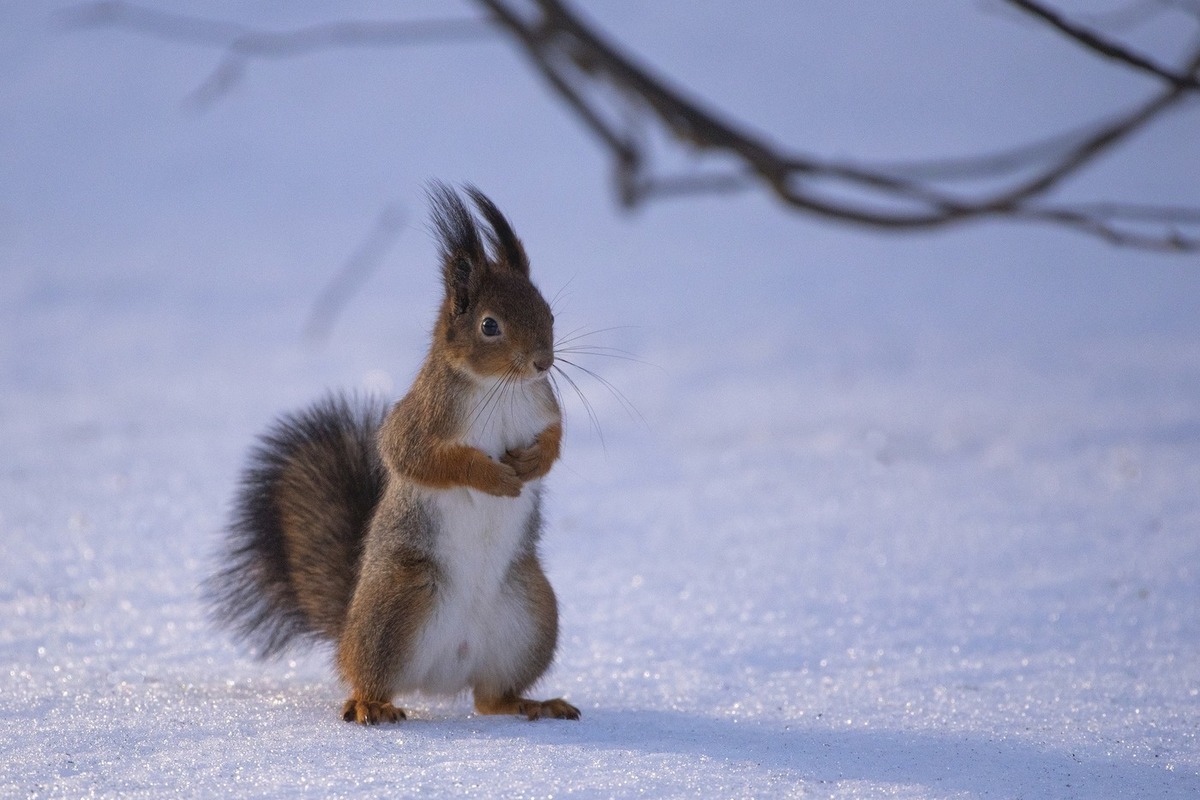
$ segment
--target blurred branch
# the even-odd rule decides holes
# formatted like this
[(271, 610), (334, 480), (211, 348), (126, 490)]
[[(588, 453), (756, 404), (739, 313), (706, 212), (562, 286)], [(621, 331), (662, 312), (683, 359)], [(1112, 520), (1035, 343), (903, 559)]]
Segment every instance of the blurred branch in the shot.
[[(608, 42), (558, 0), (532, 0), (538, 15), (517, 13), (518, 0), (478, 0), (517, 39), (542, 74), (612, 152), (619, 194), (624, 203), (633, 206), (654, 195), (745, 185), (749, 174), (766, 184), (782, 202), (797, 209), (829, 218), (880, 228), (917, 229), (945, 226), (983, 217), (1003, 217), (1056, 224), (1094, 235), (1116, 244), (1156, 250), (1200, 250), (1200, 237), (1180, 235), (1177, 228), (1195, 223), (1190, 209), (1145, 209), (1137, 214), (1116, 214), (1114, 204), (1063, 205), (1040, 204), (1051, 191), (1177, 104), (1191, 86), (1187, 81), (1172, 81), (1170, 87), (1144, 104), (1104, 124), (1093, 125), (1074, 134), (1024, 148), (954, 162), (957, 173), (1009, 178), (1014, 182), (1007, 189), (974, 197), (950, 193), (934, 179), (918, 177), (903, 165), (871, 168), (782, 151), (682, 95)], [(660, 179), (649, 172), (644, 151), (619, 120), (633, 118), (643, 108), (675, 139), (694, 148), (736, 154), (745, 170), (718, 181), (711, 176), (680, 189), (681, 181)], [(601, 104), (613, 98), (632, 107), (605, 114)], [(1200, 64), (1199, 50), (1183, 73), (1191, 78)], [(831, 199), (840, 189), (856, 193), (853, 202)], [(931, 165), (920, 165), (927, 175)]]
[(63, 22), (69, 28), (117, 27), (148, 34), (158, 38), (225, 49), (224, 59), (189, 97), (190, 103), (203, 109), (225, 96), (243, 77), (247, 63), (256, 58), (288, 58), (335, 48), (387, 48), (417, 44), (472, 40), (495, 36), (494, 28), (481, 19), (463, 19), (386, 21), (352, 21), (325, 23), (283, 32), (260, 31), (237, 24), (146, 8), (119, 0), (106, 0), (69, 9), (61, 14)]
[[(1196, 93), (1200, 46), (1180, 71), (1167, 69), (1075, 23), (1045, 4), (1023, 0), (1006, 0), (1069, 39), (1132, 70), (1153, 75), (1165, 84), (1144, 102), (1110, 118), (1025, 145), (971, 157), (903, 164), (863, 165), (783, 149), (690, 98), (638, 63), (575, 13), (563, 0), (475, 0), (489, 14), (490, 22), (512, 38), (552, 90), (610, 154), (620, 203), (632, 207), (661, 196), (737, 191), (763, 185), (788, 207), (827, 219), (885, 230), (926, 230), (990, 218), (1050, 224), (1088, 234), (1118, 245), (1160, 251), (1200, 251), (1200, 209), (1103, 202), (1062, 203), (1052, 200), (1053, 192)], [(228, 90), (252, 57), (287, 57), (334, 46), (388, 46), (479, 35), (483, 20), (427, 22), (342, 22), (274, 34), (149, 10), (121, 2), (104, 2), (75, 11), (75, 24), (114, 26), (225, 49), (225, 59), (196, 94), (202, 99), (213, 100)], [(724, 171), (663, 176), (653, 169), (644, 131), (648, 128), (692, 151), (721, 154), (736, 165)], [(948, 182), (985, 178), (1002, 186), (998, 189), (950, 190)]]
[(371, 231), (324, 288), (311, 309), (304, 331), (305, 339), (312, 345), (322, 344), (326, 341), (335, 321), (347, 302), (378, 267), (398, 237), (405, 221), (404, 214), (398, 206), (389, 205), (381, 213)]
[(1195, 76), (1187, 73), (1178, 74), (1159, 66), (1150, 60), (1071, 21), (1055, 10), (1032, 0), (1006, 0), (1009, 4), (1039, 19), (1059, 32), (1090, 50), (1104, 57), (1115, 60), (1133, 68), (1156, 76), (1181, 89), (1200, 90), (1200, 83)]

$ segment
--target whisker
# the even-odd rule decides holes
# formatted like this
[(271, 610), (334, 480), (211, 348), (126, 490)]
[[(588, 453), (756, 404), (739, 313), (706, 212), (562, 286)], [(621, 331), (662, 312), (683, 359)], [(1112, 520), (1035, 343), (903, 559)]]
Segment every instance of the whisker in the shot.
[(523, 381), (518, 380), (518, 372), (516, 362), (513, 363), (514, 373), (511, 380), (508, 393), (509, 397), (508, 401), (510, 415), (515, 414), (519, 397), (524, 398), (527, 390), (526, 385)]
[(573, 389), (581, 401), (584, 407), (593, 428), (595, 430), (603, 448), (606, 450), (606, 446), (603, 432), (600, 426), (598, 417), (592, 405), (577, 383), (563, 370), (559, 366), (555, 365), (554, 370), (560, 374), (568, 383)]
[(552, 310), (552, 312), (561, 298), (574, 281), (577, 275), (573, 275), (558, 291), (551, 300), (549, 304)]
[(472, 428), (482, 412), (487, 406), (492, 396), (497, 390), (498, 384), (494, 384), (478, 398), (468, 414), (467, 428)]
[(484, 394), (476, 403), (469, 418), (467, 428), (473, 427), (485, 410), (489, 412), (483, 422), (482, 426), (485, 431), (490, 422), (495, 406), (494, 402), (499, 393), (503, 391), (505, 383), (515, 371), (515, 367), (511, 365)]
[(594, 371), (564, 358), (559, 358), (558, 360), (580, 370), (604, 386), (621, 405), (630, 416), (641, 420), (648, 428), (648, 423), (640, 412), (627, 397), (611, 382)]
[(563, 406), (563, 396), (561, 390), (553, 371), (547, 374), (556, 402), (560, 408)]
[(555, 342), (555, 348), (563, 344), (566, 344), (586, 337), (592, 334), (586, 331), (585, 326), (579, 326), (571, 330), (564, 334), (564, 338)]
[(605, 357), (629, 362), (651, 367), (662, 370), (660, 366), (642, 359), (632, 352), (616, 348), (585, 345), (573, 346), (575, 347), (557, 348), (556, 353), (562, 353)]
[(635, 356), (634, 352), (608, 346), (581, 344), (577, 344), (569, 347), (558, 348), (566, 352), (595, 353), (600, 354), (609, 353), (618, 353), (631, 356)]
[(582, 327), (574, 329), (566, 334), (564, 338), (555, 343), (556, 348), (583, 339), (605, 333), (621, 330), (628, 330), (641, 329), (641, 326), (624, 325), (626, 326), (613, 326), (589, 331), (583, 330)]
[[(506, 394), (508, 394), (513, 384), (513, 380), (517, 373), (517, 366), (514, 361), (503, 374), (499, 378), (496, 385), (499, 389), (499, 393), (495, 395), (493, 399), (489, 404), (489, 408), (488, 415), (483, 424), (483, 429), (486, 430), (490, 424), (496, 408), (499, 404), (503, 402)], [(511, 406), (511, 396), (509, 400)]]

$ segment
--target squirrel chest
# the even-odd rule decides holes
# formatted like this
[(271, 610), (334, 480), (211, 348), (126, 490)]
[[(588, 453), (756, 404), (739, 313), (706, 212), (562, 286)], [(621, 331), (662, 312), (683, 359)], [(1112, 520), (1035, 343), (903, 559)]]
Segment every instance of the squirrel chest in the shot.
[[(512, 669), (529, 647), (536, 630), (521, 593), (511, 589), (513, 562), (535, 544), (539, 523), (541, 480), (528, 482), (517, 498), (497, 497), (465, 486), (445, 489), (418, 488), (416, 496), (433, 526), (431, 549), (441, 575), (432, 612), (421, 633), (404, 678), (413, 688), (435, 693), (459, 692), (490, 673), (502, 674)], [(496, 459), (510, 448), (528, 446), (553, 418), (537, 394), (519, 385), (496, 388), (486, 383), (481, 389), (463, 442)]]

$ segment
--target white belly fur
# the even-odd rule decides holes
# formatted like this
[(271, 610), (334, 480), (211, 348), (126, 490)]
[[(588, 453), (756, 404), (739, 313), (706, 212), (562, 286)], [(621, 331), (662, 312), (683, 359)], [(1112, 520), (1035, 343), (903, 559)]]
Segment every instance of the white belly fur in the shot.
[[(534, 642), (534, 623), (522, 598), (506, 586), (505, 577), (524, 540), (529, 523), (539, 501), (540, 481), (527, 482), (518, 498), (495, 497), (469, 488), (421, 491), (436, 526), (435, 555), (443, 571), (435, 606), (406, 670), (406, 688), (440, 694), (455, 694), (479, 682), (502, 683), (519, 669)], [(482, 410), (464, 440), (496, 459), (508, 448), (529, 446), (550, 421), (534, 397), (528, 397), (518, 388), (515, 396), (498, 397), (493, 408)]]

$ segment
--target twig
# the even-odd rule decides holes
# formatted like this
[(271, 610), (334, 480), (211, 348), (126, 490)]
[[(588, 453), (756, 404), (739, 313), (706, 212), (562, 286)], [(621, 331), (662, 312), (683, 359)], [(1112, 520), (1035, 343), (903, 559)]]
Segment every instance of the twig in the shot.
[(382, 262), (388, 251), (398, 238), (404, 223), (404, 214), (398, 206), (389, 205), (381, 213), (371, 231), (323, 289), (311, 308), (304, 330), (304, 337), (310, 344), (317, 345), (326, 342), (335, 321), (347, 302)]
[(1200, 81), (1188, 71), (1176, 73), (1162, 67), (1127, 48), (1108, 40), (1069, 20), (1058, 12), (1032, 0), (1006, 0), (1010, 4), (1041, 20), (1064, 35), (1103, 57), (1115, 60), (1135, 69), (1154, 75), (1180, 89), (1200, 90)]
[(150, 9), (120, 0), (106, 0), (69, 9), (61, 14), (63, 23), (70, 28), (120, 27), (171, 40), (225, 49), (225, 58), (188, 98), (189, 104), (202, 109), (222, 98), (239, 82), (249, 61), (255, 58), (289, 58), (333, 48), (387, 48), (420, 44), (478, 40), (496, 35), (493, 27), (476, 18), (388, 21), (345, 21), (319, 24), (282, 32), (262, 31), (231, 23), (217, 22), (205, 18)]

